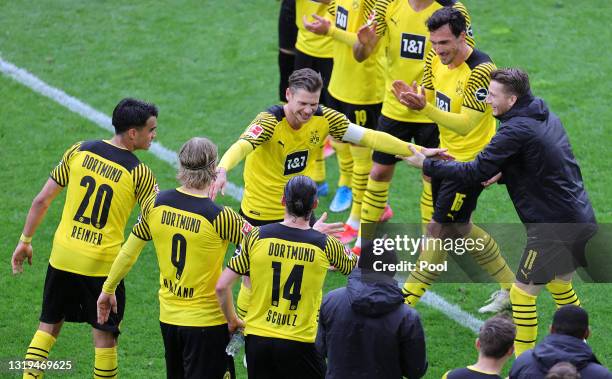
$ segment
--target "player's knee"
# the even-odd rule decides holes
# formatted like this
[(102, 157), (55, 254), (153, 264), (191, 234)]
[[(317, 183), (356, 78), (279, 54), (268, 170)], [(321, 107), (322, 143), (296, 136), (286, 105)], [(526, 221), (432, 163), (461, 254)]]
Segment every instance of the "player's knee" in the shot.
[(44, 323), (46, 322), (40, 322), (39, 325), (38, 329), (47, 333), (51, 335), (56, 338), (57, 338), (61, 330), (63, 324), (63, 320), (59, 322), (54, 324)]
[(94, 344), (96, 348), (111, 348), (117, 345), (117, 338), (112, 332), (104, 331), (97, 329), (93, 328), (92, 330), (93, 334)]
[(383, 165), (375, 163), (374, 164), (370, 173), (370, 178), (376, 181), (382, 182), (386, 182), (391, 181), (394, 171), (394, 165)]

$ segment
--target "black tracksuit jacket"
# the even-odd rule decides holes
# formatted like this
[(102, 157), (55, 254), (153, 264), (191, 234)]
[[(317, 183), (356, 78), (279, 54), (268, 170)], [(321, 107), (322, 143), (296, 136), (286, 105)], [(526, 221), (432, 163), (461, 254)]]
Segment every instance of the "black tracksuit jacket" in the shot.
[(580, 169), (572, 152), (568, 137), (559, 118), (550, 111), (543, 100), (529, 94), (519, 99), (509, 111), (498, 117), (501, 124), (496, 134), (482, 152), (471, 162), (454, 162), (426, 159), (423, 168), (424, 175), (440, 178), (447, 178), (473, 184), (482, 182), (501, 172), (502, 176), (501, 183), (506, 184), (508, 192), (521, 221), (525, 223), (595, 223), (594, 212), (584, 186)]

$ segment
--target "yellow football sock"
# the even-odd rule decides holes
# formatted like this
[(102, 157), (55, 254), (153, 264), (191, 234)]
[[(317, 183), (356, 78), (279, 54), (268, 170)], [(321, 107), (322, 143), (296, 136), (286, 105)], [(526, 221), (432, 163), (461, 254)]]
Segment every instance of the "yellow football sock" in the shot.
[(545, 286), (551, 294), (557, 306), (560, 307), (566, 305), (572, 305), (581, 306), (579, 299), (572, 285), (571, 281), (567, 282), (559, 279), (554, 279)]
[[(509, 290), (515, 281), (514, 273), (510, 269), (505, 260), (501, 254), (500, 249), (495, 240), (485, 231), (476, 225), (472, 225), (471, 232), (465, 238), (474, 241), (474, 249), (468, 249), (468, 251), (474, 259), (484, 270), (499, 283), (502, 289)], [(479, 248), (483, 246), (485, 248)]]
[(402, 291), (405, 297), (405, 302), (411, 306), (414, 307), (427, 290), (437, 279), (441, 272), (431, 271), (425, 268), (421, 269), (420, 263), (424, 261), (433, 264), (443, 263), (447, 257), (447, 253), (442, 249), (440, 244), (436, 243), (434, 239), (428, 239), (416, 263), (416, 268), (410, 274), (405, 283)]
[(361, 216), (362, 203), (363, 195), (367, 186), (369, 173), (372, 167), (372, 149), (365, 147), (350, 145), (350, 151), (353, 158), (353, 169), (351, 186), (352, 190), (352, 206), (350, 216), (351, 219), (360, 220)]
[(323, 156), (323, 144), (320, 149), (316, 149), (315, 153), (313, 155), (314, 163), (312, 169), (308, 172), (311, 179), (318, 183), (324, 182), (326, 178), (326, 171), (325, 162)]
[(115, 346), (111, 348), (95, 348), (94, 379), (113, 378), (118, 377), (118, 370), (117, 347)]
[(538, 328), (538, 323), (536, 303), (537, 297), (529, 294), (513, 284), (510, 291), (510, 298), (512, 305), (512, 310), (513, 320), (517, 330), (514, 344), (516, 357), (535, 346), (537, 338)]
[(236, 303), (236, 307), (238, 316), (242, 319), (244, 319), (247, 313), (250, 302), (251, 293), (251, 289), (245, 286), (242, 281), (238, 295)]
[[(57, 339), (47, 332), (41, 330), (37, 330), (28, 347), (25, 358), (26, 361), (35, 361), (46, 362), (48, 359), (49, 353)], [(29, 368), (24, 370), (23, 377), (31, 379), (36, 378), (44, 378), (44, 370), (40, 370), (35, 368)]]
[(367, 186), (362, 199), (361, 222), (364, 223), (374, 223), (379, 221), (380, 217), (384, 211), (388, 198), (390, 182), (376, 181), (370, 177), (368, 180)]
[(332, 138), (332, 145), (335, 149), (338, 162), (339, 170), (339, 177), (338, 186), (346, 186), (350, 187), (351, 185), (353, 166), (353, 158), (351, 154), (350, 143), (339, 142)]
[(430, 222), (433, 216), (434, 209), (433, 202), (432, 187), (431, 183), (423, 178), (422, 181), (423, 187), (421, 195), (420, 204), (421, 217), (421, 221), (423, 225), (423, 231), (425, 234), (425, 230), (426, 225)]

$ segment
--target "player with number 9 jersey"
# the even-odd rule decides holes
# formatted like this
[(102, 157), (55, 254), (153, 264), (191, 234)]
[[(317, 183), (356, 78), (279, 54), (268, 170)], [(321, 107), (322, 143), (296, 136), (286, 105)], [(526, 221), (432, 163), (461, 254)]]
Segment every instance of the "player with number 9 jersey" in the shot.
[[(184, 326), (212, 326), (225, 324), (225, 319), (215, 296), (214, 287), (222, 269), (224, 256), (230, 242), (236, 245), (242, 240), (242, 233), (251, 229), (250, 225), (230, 208), (217, 205), (206, 196), (201, 196), (187, 192), (181, 188), (156, 193), (145, 201), (138, 223), (133, 227), (131, 239), (137, 238), (139, 248), (130, 253), (141, 251), (145, 241), (153, 240), (158, 261), (160, 273), (159, 279), (160, 321), (168, 324)], [(113, 293), (116, 286), (131, 267), (119, 260), (111, 271), (103, 289), (108, 293)], [(126, 244), (128, 249), (130, 239)]]
[(235, 377), (233, 359), (225, 353), (225, 348), (230, 339), (228, 326), (215, 294), (215, 286), (222, 271), (225, 254), (230, 242), (237, 245), (251, 228), (247, 222), (230, 208), (217, 205), (207, 196), (209, 184), (214, 180), (218, 148), (208, 139), (201, 137), (193, 137), (183, 145), (178, 155), (179, 168), (177, 177), (181, 184), (179, 188), (163, 191), (149, 197), (144, 203), (141, 214), (130, 235), (113, 264), (98, 300), (98, 312), (104, 318), (108, 313), (109, 305), (118, 285), (134, 265), (147, 241), (153, 240), (159, 269), (159, 320), (164, 343), (167, 373), (167, 377), (195, 377), (218, 378)]

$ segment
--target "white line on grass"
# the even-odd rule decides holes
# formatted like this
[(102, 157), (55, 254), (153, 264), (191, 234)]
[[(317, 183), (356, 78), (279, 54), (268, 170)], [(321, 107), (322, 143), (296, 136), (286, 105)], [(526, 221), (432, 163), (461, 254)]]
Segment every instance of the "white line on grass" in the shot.
[(420, 301), (433, 308), (438, 310), (461, 325), (477, 333), (479, 332), (480, 328), (484, 322), (461, 309), (458, 305), (450, 303), (439, 295), (431, 291), (427, 291)]
[[(114, 132), (111, 118), (95, 109), (89, 105), (67, 94), (61, 90), (47, 84), (31, 73), (4, 60), (0, 56), (0, 70), (3, 74), (28, 87), (34, 91), (50, 99), (108, 131)], [(463, 310), (458, 306), (448, 302), (438, 295), (430, 291), (420, 300), (425, 304), (440, 311), (463, 326), (475, 332), (478, 331), (483, 322)], [(168, 149), (159, 143), (154, 141), (149, 151), (158, 158), (175, 167), (177, 163), (177, 153)], [(243, 188), (228, 182), (226, 189), (227, 194), (238, 201), (242, 199)]]

